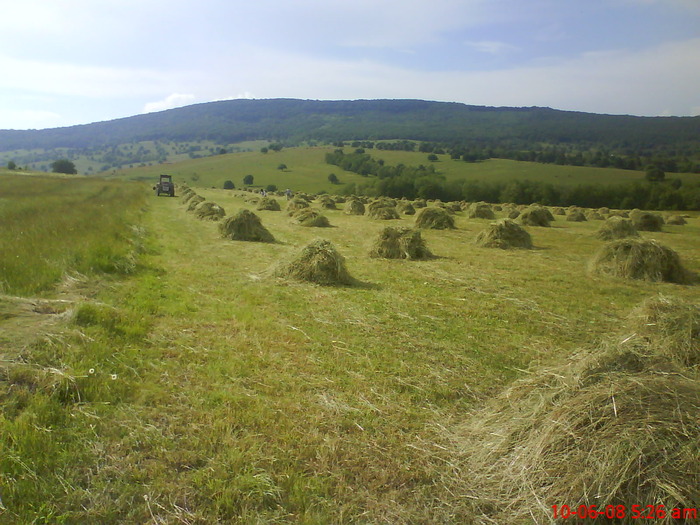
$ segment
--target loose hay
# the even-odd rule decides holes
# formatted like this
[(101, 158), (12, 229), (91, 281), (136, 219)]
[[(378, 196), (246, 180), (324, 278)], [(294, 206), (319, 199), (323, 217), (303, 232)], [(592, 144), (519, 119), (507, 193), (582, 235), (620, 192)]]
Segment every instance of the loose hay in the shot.
[(197, 206), (194, 211), (194, 214), (198, 219), (205, 220), (217, 221), (223, 218), (226, 214), (224, 209), (220, 206), (212, 202), (208, 201), (204, 201)]
[(205, 198), (201, 196), (195, 194), (189, 199), (187, 209), (188, 212), (193, 212), (197, 206), (201, 203), (205, 201)]
[(683, 267), (677, 252), (652, 240), (640, 240), (628, 238), (609, 242), (595, 254), (590, 264), (590, 269), (593, 273), (631, 279), (680, 283), (685, 283), (689, 281), (690, 275)]
[[(700, 374), (696, 368), (686, 368), (660, 351), (655, 335), (648, 339), (620, 337), (620, 343), (608, 343), (591, 352), (582, 354), (571, 364), (535, 370), (525, 379), (518, 381), (491, 402), (485, 410), (475, 411), (468, 422), (459, 429), (456, 440), (460, 458), (458, 481), (480, 523), (565, 523), (552, 518), (552, 505), (567, 505), (575, 512), (582, 505), (595, 505), (600, 513), (608, 506), (625, 505), (628, 517), (619, 523), (632, 523), (632, 505), (665, 505), (667, 516), (654, 519), (654, 523), (665, 524), (675, 523), (670, 512), (672, 508), (697, 508), (700, 504), (700, 451), (697, 426), (700, 419)], [(672, 320), (664, 319), (664, 326), (673, 326)], [(697, 328), (698, 317), (695, 309), (694, 321)]]
[(344, 213), (348, 215), (365, 215), (365, 207), (363, 203), (359, 200), (355, 199), (351, 199), (346, 202), (344, 209)]
[(302, 249), (300, 253), (290, 261), (279, 265), (273, 270), (274, 276), (315, 283), (322, 285), (352, 285), (356, 281), (351, 277), (346, 267), (344, 258), (328, 240), (318, 239)]
[(400, 217), (396, 207), (392, 206), (380, 207), (372, 207), (371, 204), (368, 208), (368, 214), (370, 218), (380, 220), (391, 220), (400, 219)]
[(415, 225), (420, 228), (429, 229), (455, 229), (455, 222), (453, 217), (444, 209), (432, 207), (427, 207), (420, 210), (416, 216)]
[(262, 211), (282, 211), (278, 200), (274, 198), (270, 197), (263, 197), (258, 203), (255, 210)]
[(296, 196), (290, 200), (287, 205), (286, 210), (290, 216), (296, 212), (302, 209), (309, 208), (310, 206), (309, 202), (301, 196)]
[(243, 209), (239, 211), (236, 215), (227, 217), (219, 225), (219, 231), (222, 237), (233, 240), (260, 242), (275, 242), (273, 235), (263, 226), (259, 217), (251, 211)]
[(399, 213), (403, 215), (416, 215), (416, 210), (410, 202), (406, 201), (399, 201), (396, 208)]
[(667, 218), (665, 222), (670, 225), (683, 225), (687, 224), (687, 222), (682, 216), (678, 215), (672, 215)]
[(639, 210), (634, 210), (630, 213), (630, 217), (638, 231), (651, 231), (653, 232), (662, 231), (662, 227), (664, 223), (663, 217), (657, 214), (646, 212), (642, 212)]
[(429, 259), (433, 257), (432, 253), (428, 249), (419, 231), (409, 228), (401, 228), (385, 227), (380, 233), (372, 248), (369, 253), (370, 257), (379, 258), (420, 260)]
[(502, 219), (490, 225), (487, 229), (480, 232), (475, 239), (476, 244), (483, 247), (504, 249), (517, 248), (529, 249), (533, 246), (530, 234), (523, 228), (510, 219)]
[(596, 238), (607, 241), (632, 237), (639, 237), (639, 234), (636, 229), (632, 220), (616, 216), (610, 216), (601, 227), (596, 234)]
[(292, 221), (299, 225), (307, 227), (331, 227), (328, 219), (315, 209), (309, 208), (304, 208), (295, 212), (292, 216)]
[(495, 215), (490, 205), (486, 203), (482, 202), (477, 202), (470, 205), (467, 210), (467, 214), (468, 218), (495, 219)]
[(588, 220), (584, 212), (580, 210), (575, 210), (566, 215), (566, 220), (572, 222), (584, 222)]

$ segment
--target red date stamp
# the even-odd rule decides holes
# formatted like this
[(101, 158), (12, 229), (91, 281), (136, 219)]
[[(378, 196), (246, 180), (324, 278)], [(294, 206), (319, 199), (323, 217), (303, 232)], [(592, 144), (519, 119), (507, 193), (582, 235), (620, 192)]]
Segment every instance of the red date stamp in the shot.
[(629, 507), (625, 505), (608, 505), (604, 507), (599, 507), (595, 505), (581, 505), (577, 507), (572, 507), (568, 505), (552, 505), (553, 519), (573, 519), (590, 520), (601, 519), (601, 521), (606, 519), (617, 520), (626, 518), (630, 519), (651, 520), (663, 519), (669, 517), (673, 519), (698, 520), (698, 508), (672, 508), (668, 509), (663, 505), (635, 505)]

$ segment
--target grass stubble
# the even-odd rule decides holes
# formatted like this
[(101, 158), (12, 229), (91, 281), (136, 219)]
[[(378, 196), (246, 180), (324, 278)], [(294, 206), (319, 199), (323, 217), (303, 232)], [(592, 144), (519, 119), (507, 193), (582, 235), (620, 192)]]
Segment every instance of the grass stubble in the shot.
[[(3, 517), (17, 522), (310, 523), (402, 523), (468, 522), (477, 519), (463, 477), (454, 437), (471, 413), (503, 389), (527, 367), (556, 362), (605, 337), (641, 301), (660, 292), (688, 299), (696, 292), (687, 286), (587, 276), (585, 262), (600, 242), (593, 237), (595, 226), (558, 220), (532, 232), (534, 250), (493, 250), (474, 246), (473, 238), (488, 223), (456, 214), (456, 230), (421, 230), (436, 259), (424, 261), (371, 259), (367, 251), (386, 223), (324, 209), (334, 226), (322, 233), (342, 254), (353, 277), (372, 286), (321, 286), (275, 278), (264, 271), (311, 241), (318, 233), (291, 223), (285, 213), (257, 211), (278, 243), (253, 243), (220, 239), (215, 224), (196, 220), (177, 199), (152, 199), (140, 226), (148, 233), (137, 271), (126, 279), (104, 277), (95, 291), (63, 312), (65, 324), (6, 355), (3, 362), (1, 492)], [(699, 232), (695, 219), (687, 225), (654, 234), (682, 254), (686, 266), (697, 271), (700, 261), (691, 237)], [(198, 189), (199, 193), (232, 213), (253, 207), (238, 192)], [(412, 216), (396, 221), (413, 227)]]

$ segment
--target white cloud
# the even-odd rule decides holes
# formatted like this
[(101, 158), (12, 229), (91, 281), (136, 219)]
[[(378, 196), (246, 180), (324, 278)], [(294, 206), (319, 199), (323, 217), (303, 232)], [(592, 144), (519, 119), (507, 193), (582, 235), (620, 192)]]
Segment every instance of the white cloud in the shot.
[(144, 113), (149, 113), (171, 109), (183, 106), (193, 103), (196, 98), (194, 94), (188, 94), (174, 93), (159, 101), (146, 103), (143, 110)]

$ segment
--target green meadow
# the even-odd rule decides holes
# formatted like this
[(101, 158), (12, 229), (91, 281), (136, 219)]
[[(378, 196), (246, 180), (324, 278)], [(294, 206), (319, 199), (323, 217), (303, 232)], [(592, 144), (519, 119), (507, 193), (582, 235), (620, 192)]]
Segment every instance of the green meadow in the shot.
[[(462, 426), (502, 390), (536, 367), (566, 362), (583, 349), (628, 336), (628, 315), (647, 298), (663, 296), (697, 303), (697, 286), (600, 277), (588, 273), (590, 256), (604, 244), (594, 236), (602, 221), (570, 222), (558, 215), (550, 228), (530, 227), (533, 250), (499, 250), (475, 246), (474, 237), (492, 221), (455, 213), (455, 230), (424, 230), (421, 234), (436, 258), (423, 261), (373, 259), (367, 253), (384, 226), (414, 226), (413, 216), (384, 222), (324, 209), (332, 227), (308, 228), (293, 224), (285, 211), (257, 211), (251, 193), (220, 189), (229, 178), (240, 188), (243, 175), (253, 174), (256, 186), (275, 184), (282, 190), (333, 191), (323, 157), (328, 148), (304, 148), (271, 153), (247, 152), (121, 172), (116, 180), (0, 177), (0, 281), (7, 283), (0, 301), (0, 449), (0, 523), (230, 523), (245, 524), (484, 523), (476, 517), (470, 482), (479, 472), (467, 472), (458, 437)], [(171, 174), (232, 215), (242, 209), (254, 211), (277, 240), (273, 243), (231, 241), (220, 237), (216, 222), (198, 220), (178, 198), (155, 197), (150, 187), (160, 172)], [(318, 237), (331, 241), (343, 257), (356, 286), (328, 287), (276, 278), (271, 270)], [(675, 250), (688, 270), (700, 273), (700, 219), (694, 216), (685, 224), (642, 234)], [(494, 160), (470, 166), (442, 159), (438, 164), (482, 171), (483, 177), (514, 176), (519, 169), (562, 175), (566, 170)], [(55, 271), (32, 287), (34, 269), (47, 264)], [(389, 162), (420, 158), (379, 152)], [(336, 173), (344, 184), (362, 178), (354, 174)], [(132, 262), (127, 272), (119, 266), (124, 259)], [(10, 337), (24, 326), (23, 337)]]

